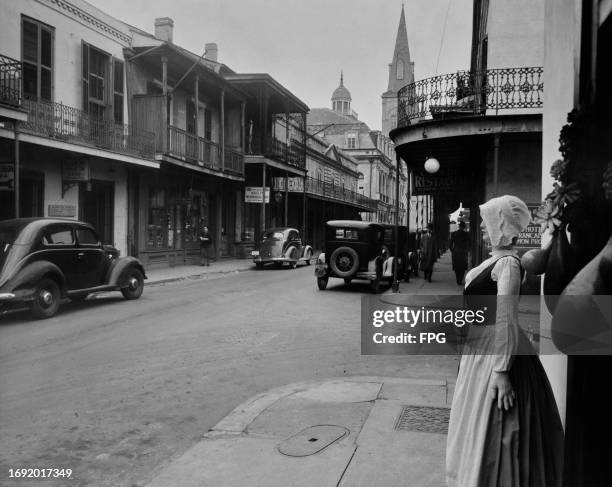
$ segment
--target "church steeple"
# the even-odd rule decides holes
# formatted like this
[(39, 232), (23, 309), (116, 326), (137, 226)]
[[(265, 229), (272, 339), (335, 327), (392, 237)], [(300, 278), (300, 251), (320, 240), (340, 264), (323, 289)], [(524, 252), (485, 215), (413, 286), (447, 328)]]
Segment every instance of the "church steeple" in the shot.
[(385, 134), (396, 127), (397, 121), (397, 94), (400, 88), (406, 85), (414, 82), (414, 64), (411, 60), (407, 32), (404, 6), (403, 3), (396, 38), (392, 62), (389, 65), (389, 75), (387, 91), (382, 94), (382, 129)]
[(414, 82), (414, 64), (411, 60), (406, 26), (404, 6), (402, 3), (402, 9), (396, 39), (392, 63), (389, 66), (389, 76), (388, 91), (392, 91), (396, 93), (399, 89), (407, 84)]

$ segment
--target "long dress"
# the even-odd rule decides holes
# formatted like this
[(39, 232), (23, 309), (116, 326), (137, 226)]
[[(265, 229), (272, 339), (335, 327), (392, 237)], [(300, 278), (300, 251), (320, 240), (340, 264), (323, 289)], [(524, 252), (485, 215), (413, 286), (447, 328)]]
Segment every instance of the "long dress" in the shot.
[[(464, 295), (497, 295), (497, 304), (493, 322), (495, 353), (480, 354), (464, 350), (461, 361), (452, 404), (447, 442), (446, 470), (448, 487), (559, 487), (562, 482), (563, 430), (551, 387), (537, 355), (518, 355), (518, 351), (530, 346), (527, 337), (518, 326), (518, 297), (522, 272), (519, 259), (512, 250), (499, 250), (467, 274)], [(498, 409), (496, 400), (491, 393), (491, 382), (494, 372), (508, 372), (516, 397), (514, 404), (508, 411)]]

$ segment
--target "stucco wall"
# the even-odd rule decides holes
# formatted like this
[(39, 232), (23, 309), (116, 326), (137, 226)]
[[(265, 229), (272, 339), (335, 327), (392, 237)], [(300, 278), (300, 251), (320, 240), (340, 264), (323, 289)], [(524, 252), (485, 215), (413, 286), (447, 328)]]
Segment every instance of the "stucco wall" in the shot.
[(528, 66), (542, 66), (544, 57), (544, 0), (489, 0), (489, 6), (487, 24), (488, 46), (488, 60), (487, 65), (489, 69), (494, 68)]

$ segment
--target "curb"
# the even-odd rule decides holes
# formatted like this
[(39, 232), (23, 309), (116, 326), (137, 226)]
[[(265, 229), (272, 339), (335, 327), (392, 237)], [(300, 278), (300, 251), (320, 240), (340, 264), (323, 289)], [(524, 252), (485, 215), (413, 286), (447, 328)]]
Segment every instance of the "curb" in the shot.
[(298, 382), (271, 389), (252, 397), (238, 406), (201, 437), (208, 439), (213, 439), (221, 437), (237, 436), (243, 433), (247, 428), (261, 413), (280, 400), (290, 395), (302, 392), (312, 387), (327, 383), (340, 382), (365, 382), (385, 384), (390, 383), (419, 386), (432, 386), (454, 388), (454, 382), (446, 380), (434, 379), (406, 378), (400, 378), (373, 376), (358, 376), (354, 377), (331, 377), (323, 380)]
[(197, 274), (192, 274), (180, 276), (150, 280), (149, 279), (145, 280), (145, 286), (149, 285), (153, 285), (166, 283), (179, 281), (191, 279), (201, 279), (206, 278), (211, 275), (219, 275), (232, 274), (254, 270), (250, 265), (249, 267), (239, 268), (228, 270), (221, 270), (204, 272)]

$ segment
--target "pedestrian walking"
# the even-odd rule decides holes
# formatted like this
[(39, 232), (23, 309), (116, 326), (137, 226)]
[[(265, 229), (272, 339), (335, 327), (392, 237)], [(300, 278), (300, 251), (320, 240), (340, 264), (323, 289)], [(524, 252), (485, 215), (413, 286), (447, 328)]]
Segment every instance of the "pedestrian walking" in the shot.
[(539, 357), (535, 354), (528, 339), (518, 324), (518, 298), (523, 270), (513, 246), (519, 233), (525, 230), (532, 216), (524, 202), (513, 196), (502, 196), (491, 200), (480, 206), (483, 231), (492, 248), (491, 257), (467, 273), (464, 294), (467, 302), (491, 294), (495, 304), (487, 313), (489, 326), (478, 326), (480, 341), (467, 342), (463, 349), (450, 415), (446, 456), (447, 487), (560, 487), (562, 482), (563, 429), (552, 391)]
[(200, 246), (200, 266), (205, 266), (203, 265), (210, 266), (210, 248), (213, 242), (212, 235), (211, 235), (207, 226), (204, 226), (199, 236)]
[(424, 273), (424, 277), (428, 282), (432, 282), (432, 276), (434, 264), (438, 258), (438, 251), (436, 238), (433, 232), (433, 225), (429, 223), (426, 231), (421, 238), (421, 249), (422, 253), (421, 262), (421, 269)]
[(461, 221), (458, 225), (459, 229), (451, 233), (450, 246), (449, 246), (452, 258), (452, 267), (456, 276), (456, 281), (458, 285), (462, 285), (465, 273), (468, 267), (468, 256), (471, 245), (471, 240), (467, 231), (465, 230), (466, 226), (465, 222)]

